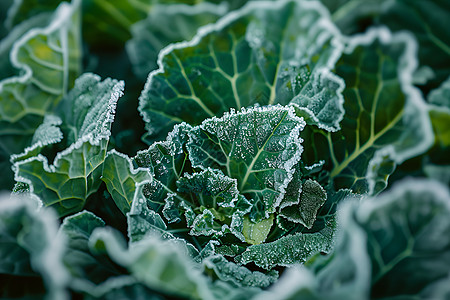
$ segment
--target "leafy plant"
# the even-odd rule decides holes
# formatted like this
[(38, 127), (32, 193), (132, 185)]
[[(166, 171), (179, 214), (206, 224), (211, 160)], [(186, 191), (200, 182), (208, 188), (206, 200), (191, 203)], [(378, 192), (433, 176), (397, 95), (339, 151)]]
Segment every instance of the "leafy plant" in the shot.
[(450, 40), (441, 24), (450, 17), (450, 7), (443, 1), (329, 1), (325, 0), (235, 1), (128, 0), (120, 2), (76, 0), (72, 2), (17, 0), (0, 3), (0, 162), (5, 170), (0, 187), (13, 193), (0, 196), (0, 294), (2, 298), (47, 299), (140, 299), (357, 299), (418, 298), (445, 299), (449, 297), (450, 244), (447, 237), (450, 230), (450, 163), (448, 159), (450, 107), (448, 60)]

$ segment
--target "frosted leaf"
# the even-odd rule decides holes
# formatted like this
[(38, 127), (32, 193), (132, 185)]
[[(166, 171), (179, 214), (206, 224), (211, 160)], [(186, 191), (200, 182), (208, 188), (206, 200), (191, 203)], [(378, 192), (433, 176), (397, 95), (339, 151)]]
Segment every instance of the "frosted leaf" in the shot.
[(6, 170), (11, 168), (8, 159), (10, 155), (20, 153), (31, 144), (34, 131), (42, 124), (44, 117), (54, 110), (63, 97), (73, 86), (75, 78), (81, 73), (81, 29), (80, 22), (81, 0), (74, 0), (69, 4), (63, 1), (53, 13), (46, 13), (27, 19), (12, 30), (9, 35), (0, 42), (0, 52), (8, 62), (5, 70), (3, 59), (0, 63), (1, 78), (0, 89), (0, 167), (5, 170), (0, 179), (0, 185), (7, 187), (12, 185), (12, 172)]
[(311, 229), (316, 218), (317, 213), (319, 209), (325, 202), (327, 198), (327, 194), (320, 184), (316, 181), (309, 179), (303, 183), (300, 195), (300, 199), (298, 204), (291, 205), (283, 207), (280, 211), (280, 216), (284, 217), (290, 221), (304, 225), (306, 228)]
[(51, 206), (55, 208), (60, 216), (64, 216), (80, 210), (84, 205), (87, 198), (93, 193), (97, 191), (101, 183), (102, 169), (109, 141), (111, 124), (113, 122), (117, 101), (123, 93), (124, 83), (120, 81), (109, 79), (101, 81), (99, 76), (87, 73), (76, 80), (75, 87), (65, 96), (56, 112), (62, 121), (60, 127), (64, 134), (64, 138), (54, 149), (64, 149), (56, 154), (54, 161), (51, 165), (46, 157), (39, 152), (42, 144), (38, 143), (26, 149), (24, 153), (12, 157), (16, 181), (28, 184), (31, 192), (41, 197), (45, 206)]
[(129, 157), (114, 150), (111, 150), (107, 155), (104, 162), (103, 167), (102, 179), (106, 184), (108, 191), (119, 209), (125, 214), (129, 211), (135, 195), (136, 185), (146, 180), (151, 180), (151, 175), (150, 170), (143, 168), (134, 168), (132, 161)]
[(319, 2), (289, 1), (257, 2), (252, 0), (248, 5), (215, 23), (201, 29), (191, 41), (170, 46), (162, 52), (158, 63), (159, 69), (151, 72), (140, 97), (139, 109), (146, 123), (146, 128), (150, 136), (157, 137), (169, 131), (175, 124), (186, 122), (192, 125), (197, 125), (207, 118), (219, 116), (233, 108), (238, 110), (258, 104), (262, 106), (276, 104), (288, 105), (292, 101), (307, 118), (307, 122), (331, 131), (337, 131), (344, 111), (342, 107), (343, 101), (342, 92), (344, 85), (342, 80), (330, 72), (343, 49), (342, 38), (325, 8)]
[[(419, 90), (413, 86), (412, 75), (417, 67), (417, 43), (411, 35), (405, 32), (393, 34), (385, 28), (374, 28), (361, 35), (348, 38), (348, 45), (344, 53), (336, 64), (336, 73), (347, 83), (343, 93), (346, 100), (344, 104), (345, 113), (341, 126), (341, 131), (329, 132), (309, 125), (302, 133), (302, 137), (310, 147), (306, 147), (301, 160), (306, 164), (312, 164), (320, 160), (326, 160), (324, 170), (329, 172), (335, 190), (350, 189), (354, 192), (362, 194), (372, 189), (378, 192), (384, 187), (382, 181), (386, 181), (393, 167), (393, 163), (398, 164), (423, 153), (432, 145), (434, 138), (427, 106)], [(369, 173), (369, 168), (381, 170), (380, 174)], [(375, 166), (376, 160), (384, 166)], [(381, 161), (380, 156), (386, 156)]]
[(252, 221), (263, 218), (268, 218), (270, 213), (274, 212), (283, 196), (294, 171), (294, 166), (299, 160), (303, 149), (298, 135), (305, 125), (303, 120), (295, 116), (293, 109), (279, 106), (259, 107), (246, 109), (236, 113), (232, 111), (221, 118), (212, 118), (204, 121), (200, 126), (194, 127), (189, 134), (190, 140), (187, 146), (189, 157), (193, 167), (204, 168), (212, 167), (221, 170), (230, 177), (237, 179), (238, 188), (241, 194), (251, 201), (254, 206), (251, 216)]
[(53, 115), (46, 115), (42, 124), (38, 127), (34, 133), (32, 140), (32, 144), (38, 144), (42, 146), (53, 144), (60, 142), (63, 138), (63, 134), (58, 126), (62, 124), (62, 120), (58, 117)]
[(257, 271), (251, 271), (244, 266), (240, 266), (233, 262), (228, 261), (221, 255), (216, 255), (212, 256), (209, 256), (201, 262), (206, 270), (212, 270), (217, 277), (221, 280), (225, 282), (230, 282), (238, 286), (250, 286), (262, 288), (266, 288), (275, 282), (278, 278), (278, 272), (276, 271), (268, 272), (267, 274)]
[(270, 269), (276, 266), (290, 266), (303, 263), (311, 256), (320, 252), (328, 253), (331, 249), (333, 241), (333, 235), (334, 231), (326, 228), (319, 232), (306, 234), (298, 233), (294, 235), (282, 237), (273, 242), (250, 246), (241, 254), (235, 257), (235, 261), (242, 264), (255, 263), (256, 265), (265, 269)]
[[(13, 295), (20, 286), (19, 295), (24, 298), (30, 298), (46, 296), (50, 299), (67, 299), (66, 289), (71, 277), (63, 261), (66, 239), (57, 237), (58, 223), (57, 215), (50, 209), (40, 208), (37, 197), (30, 197), (26, 195), (15, 195), (11, 197), (4, 193), (0, 197), (0, 270), (2, 277), (0, 284), (2, 288), (2, 295)], [(38, 280), (29, 280), (34, 277)]]

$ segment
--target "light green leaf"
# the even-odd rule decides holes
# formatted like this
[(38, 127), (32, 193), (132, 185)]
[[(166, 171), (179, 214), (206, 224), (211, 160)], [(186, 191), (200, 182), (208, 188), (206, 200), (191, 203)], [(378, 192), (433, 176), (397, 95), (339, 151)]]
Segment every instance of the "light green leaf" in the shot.
[(270, 214), (274, 212), (284, 196), (285, 190), (294, 172), (294, 166), (300, 159), (302, 148), (299, 133), (305, 125), (304, 121), (296, 116), (292, 107), (288, 108), (277, 106), (271, 107), (244, 109), (240, 112), (233, 112), (227, 113), (221, 118), (212, 118), (204, 121), (201, 125), (196, 127), (189, 133), (190, 141), (187, 145), (190, 161), (195, 168), (205, 168), (210, 167), (220, 169), (231, 178), (237, 179), (238, 189), (253, 204), (253, 210), (251, 216), (252, 221), (262, 218), (268, 218)]
[(300, 113), (322, 128), (329, 130), (337, 130), (343, 113), (341, 92), (343, 88), (343, 81), (329, 72), (340, 54), (342, 46), (335, 37), (339, 36), (326, 11), (318, 2), (298, 1), (252, 2), (241, 9), (226, 16), (215, 24), (203, 28), (190, 42), (177, 44), (166, 48), (160, 54), (159, 69), (151, 73), (141, 95), (139, 109), (146, 123), (146, 129), (151, 136), (165, 135), (176, 123), (186, 122), (195, 126), (207, 118), (221, 115), (233, 108), (239, 109), (257, 104), (263, 105), (296, 103)]
[(261, 220), (255, 223), (251, 222), (248, 217), (244, 217), (243, 222), (243, 226), (242, 233), (244, 236), (246, 242), (253, 245), (257, 245), (263, 243), (266, 239), (268, 235), (272, 228), (274, 219), (273, 213), (269, 218)]
[(64, 239), (56, 238), (58, 225), (56, 216), (53, 211), (39, 207), (39, 201), (36, 197), (20, 196), (14, 196), (10, 198), (3, 194), (0, 198), (0, 273), (2, 273), (2, 279), (0, 283), (0, 298), (14, 298), (21, 297), (26, 298), (36, 296), (41, 298), (46, 295), (46, 299), (68, 299), (65, 289), (69, 280), (68, 274), (63, 264)]
[[(80, 0), (74, 0), (72, 4), (62, 3), (51, 18), (47, 15), (34, 18), (28, 25), (37, 25), (42, 23), (43, 28), (35, 27), (24, 33), (28, 26), (12, 32), (13, 36), (17, 38), (11, 50), (9, 58), (12, 66), (20, 75), (3, 79), (0, 83), (0, 157), (2, 165), (7, 165), (6, 161), (11, 154), (19, 153), (30, 144), (34, 130), (41, 124), (45, 115), (52, 110), (72, 86), (75, 79), (80, 73), (81, 63), (80, 14)], [(2, 176), (2, 183), (8, 184), (12, 176)], [(43, 22), (43, 18), (47, 18), (48, 22)]]
[(412, 86), (412, 74), (417, 65), (415, 53), (417, 45), (412, 37), (405, 33), (391, 34), (387, 29), (380, 28), (370, 30), (363, 35), (348, 39), (349, 46), (336, 65), (336, 73), (346, 81), (344, 108), (346, 112), (339, 132), (332, 133), (317, 129), (310, 126), (302, 132), (302, 136), (305, 140), (304, 144), (311, 144), (315, 146), (306, 148), (302, 159), (308, 164), (323, 160), (329, 161), (326, 167), (330, 172), (330, 176), (336, 188), (351, 188), (354, 192), (363, 193), (367, 192), (371, 183), (372, 187), (380, 185), (368, 181), (379, 176), (367, 177), (368, 167), (381, 169), (372, 160), (376, 152), (381, 150), (385, 156), (387, 152), (390, 160), (398, 164), (410, 158), (424, 153), (433, 144), (433, 134), (425, 103), (419, 90)]
[(134, 168), (132, 162), (129, 157), (114, 150), (111, 150), (107, 155), (104, 162), (103, 167), (102, 179), (106, 184), (108, 190), (117, 205), (124, 215), (125, 214), (130, 211), (131, 203), (132, 203), (136, 188), (136, 184), (146, 180), (151, 180), (151, 173), (146, 168)]
[(301, 233), (293, 235), (282, 237), (273, 242), (250, 246), (241, 254), (235, 257), (235, 261), (241, 264), (253, 263), (265, 269), (270, 269), (276, 266), (291, 266), (295, 264), (300, 264), (306, 262), (308, 258), (320, 252), (328, 253), (332, 248), (335, 224), (334, 226), (330, 221), (330, 226), (325, 228), (318, 232), (305, 234)]
[(61, 216), (81, 210), (89, 196), (97, 190), (101, 183), (102, 165), (105, 158), (110, 133), (110, 129), (114, 116), (117, 99), (122, 95), (123, 83), (108, 78), (102, 82), (98, 76), (91, 74), (85, 74), (77, 80), (75, 88), (64, 98), (60, 112), (63, 122), (61, 126), (65, 135), (64, 142), (60, 147), (67, 145), (66, 149), (56, 154), (53, 164), (49, 164), (47, 157), (39, 153), (35, 156), (30, 157), (29, 152), (33, 153), (43, 145), (38, 143), (27, 149), (23, 154), (13, 156), (15, 175), (17, 181), (27, 183), (30, 187), (30, 191), (42, 198), (44, 205), (54, 207)]

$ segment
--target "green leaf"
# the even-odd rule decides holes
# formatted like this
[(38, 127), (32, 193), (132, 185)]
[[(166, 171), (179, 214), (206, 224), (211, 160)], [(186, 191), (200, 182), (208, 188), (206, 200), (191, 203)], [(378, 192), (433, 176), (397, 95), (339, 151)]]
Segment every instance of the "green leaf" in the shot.
[(90, 212), (83, 211), (74, 215), (65, 218), (63, 224), (61, 225), (59, 234), (64, 236), (67, 241), (67, 248), (65, 252), (63, 260), (72, 277), (71, 280), (71, 287), (77, 290), (82, 290), (88, 288), (93, 285), (99, 284), (109, 278), (123, 273), (124, 271), (118, 266), (109, 261), (108, 257), (92, 254), (89, 248), (89, 240), (93, 232), (97, 228), (101, 228), (105, 226), (104, 221)]
[(146, 123), (146, 128), (150, 136), (164, 135), (177, 123), (186, 122), (192, 125), (200, 124), (203, 119), (221, 115), (233, 108), (239, 109), (257, 104), (263, 105), (296, 103), (300, 113), (322, 128), (335, 131), (339, 128), (338, 124), (342, 117), (342, 97), (343, 81), (328, 71), (334, 64), (341, 51), (342, 46), (334, 37), (339, 35), (329, 19), (327, 12), (319, 3), (292, 1), (258, 2), (254, 1), (240, 10), (225, 17), (215, 24), (203, 28), (189, 43), (182, 43), (165, 48), (161, 53), (158, 70), (151, 73), (141, 95), (139, 109)]
[[(358, 193), (366, 193), (369, 189), (369, 184), (373, 188), (381, 185), (369, 182), (373, 178), (381, 178), (372, 174), (367, 178), (368, 167), (379, 169), (372, 160), (377, 151), (382, 151), (385, 156), (387, 152), (390, 160), (398, 164), (408, 159), (423, 153), (433, 144), (433, 134), (425, 103), (420, 93), (412, 84), (411, 76), (417, 64), (415, 53), (417, 46), (412, 37), (405, 33), (392, 34), (384, 28), (369, 30), (366, 34), (348, 39), (349, 46), (336, 65), (336, 73), (346, 81), (344, 108), (346, 112), (339, 132), (332, 133), (309, 126), (303, 131), (302, 136), (305, 140), (304, 144), (311, 144), (315, 146), (306, 148), (302, 159), (307, 163), (313, 163), (319, 160), (325, 160), (336, 189), (349, 188)], [(372, 189), (371, 193), (380, 192)]]
[(235, 257), (235, 261), (241, 264), (253, 263), (265, 269), (270, 269), (276, 266), (291, 266), (295, 264), (300, 264), (306, 262), (308, 258), (320, 252), (328, 253), (332, 249), (334, 230), (334, 226), (330, 221), (330, 226), (323, 229), (316, 233), (307, 233), (309, 234), (298, 233), (294, 235), (284, 236), (273, 242), (250, 246), (241, 254)]
[(171, 133), (169, 133), (165, 141), (153, 143), (147, 150), (139, 151), (133, 160), (137, 165), (139, 167), (150, 169), (155, 179), (172, 189), (176, 189), (176, 181), (181, 177), (184, 172), (189, 171), (189, 164), (187, 160), (187, 156), (185, 146), (189, 138), (188, 133), (192, 128), (187, 124), (181, 124), (176, 126)]
[(431, 104), (438, 106), (446, 107), (450, 109), (450, 77), (440, 85), (439, 88), (433, 90), (429, 93), (428, 98), (428, 102)]
[(371, 271), (372, 297), (386, 297), (416, 295), (429, 284), (447, 277), (450, 266), (450, 239), (447, 234), (450, 230), (450, 221), (448, 217), (450, 213), (450, 196), (448, 188), (436, 182), (428, 180), (407, 180), (395, 186), (389, 191), (376, 198), (365, 200), (355, 211), (356, 220), (367, 235), (367, 247), (372, 266)]
[[(64, 239), (55, 238), (57, 234), (57, 217), (53, 211), (39, 207), (39, 201), (36, 197), (20, 196), (14, 196), (10, 198), (6, 195), (2, 195), (0, 199), (0, 271), (2, 279), (0, 285), (1, 289), (0, 296), (4, 298), (11, 298), (35, 296), (43, 297), (45, 294), (48, 299), (67, 299), (65, 289), (69, 280), (68, 274), (63, 264)], [(28, 286), (17, 290), (17, 285), (22, 286), (26, 282)]]
[(192, 261), (174, 244), (169, 241), (164, 241), (154, 238), (148, 238), (132, 244), (126, 250), (124, 241), (120, 239), (118, 234), (110, 230), (104, 229), (98, 229), (93, 232), (90, 242), (90, 247), (93, 252), (107, 253), (112, 260), (126, 268), (137, 280), (154, 290), (167, 295), (174, 295), (196, 299), (213, 299), (207, 283), (206, 278), (201, 275), (199, 268), (194, 265)]
[[(409, 179), (396, 184), (393, 188), (375, 197), (365, 199), (361, 202), (349, 201), (341, 207), (338, 220), (341, 231), (337, 239), (333, 253), (325, 257), (321, 257), (309, 263), (309, 271), (304, 268), (286, 274), (274, 287), (272, 292), (280, 299), (293, 299), (305, 293), (312, 295), (310, 299), (382, 299), (394, 298), (409, 299), (415, 298), (426, 299), (446, 299), (439, 297), (448, 294), (448, 271), (450, 267), (450, 239), (447, 234), (450, 229), (450, 195), (448, 187), (437, 182), (426, 179)], [(306, 282), (301, 287), (293, 284), (289, 286), (286, 282)]]
[(299, 134), (305, 124), (303, 120), (295, 116), (293, 108), (287, 108), (279, 106), (245, 109), (240, 112), (231, 111), (220, 118), (212, 118), (204, 121), (201, 125), (196, 127), (189, 133), (190, 141), (187, 145), (190, 160), (193, 167), (204, 168), (210, 167), (220, 169), (231, 178), (237, 178), (238, 188), (241, 194), (248, 198), (254, 207), (251, 216), (252, 221), (262, 218), (268, 218), (270, 214), (274, 212), (284, 196), (285, 190), (294, 172), (294, 165), (299, 161), (302, 150), (301, 141)]
[(132, 25), (130, 29), (132, 37), (126, 44), (126, 49), (133, 66), (133, 70), (137, 77), (145, 81), (149, 72), (157, 68), (157, 58), (160, 51), (166, 46), (172, 43), (191, 39), (196, 33), (198, 28), (204, 25), (215, 22), (216, 20), (227, 12), (226, 5), (217, 5), (207, 2), (203, 2), (192, 6), (182, 5), (157, 5), (153, 6), (147, 18)]
[(313, 225), (316, 218), (317, 213), (319, 209), (325, 202), (327, 198), (327, 194), (320, 184), (316, 181), (309, 179), (303, 183), (301, 189), (299, 202), (292, 205), (287, 206), (283, 206), (280, 211), (280, 216), (284, 217), (290, 221), (304, 225), (306, 228), (311, 229)]
[(215, 256), (210, 256), (203, 260), (202, 263), (204, 267), (206, 272), (210, 271), (222, 281), (231, 283), (233, 285), (240, 287), (245, 286), (243, 287), (249, 286), (262, 288), (266, 288), (275, 282), (278, 278), (278, 271), (273, 271), (266, 274), (258, 271), (251, 271), (247, 268), (226, 260), (222, 255), (213, 255)]
[(414, 34), (420, 45), (418, 52), (420, 65), (431, 67), (435, 74), (435, 76), (428, 85), (435, 88), (447, 78), (450, 71), (450, 33), (442, 27), (450, 15), (450, 4), (445, 0), (416, 1), (402, 0), (367, 1), (351, 0), (343, 1), (324, 1), (333, 11), (332, 17), (337, 26), (346, 34), (352, 34), (362, 30), (361, 25), (365, 27), (369, 25), (387, 25), (392, 31), (407, 30)]
[(241, 240), (245, 240), (242, 234), (242, 216), (249, 212), (250, 208), (248, 201), (239, 194), (236, 179), (232, 179), (222, 173), (221, 171), (208, 168), (203, 171), (191, 175), (187, 174), (177, 181), (178, 191), (179, 194), (166, 199), (166, 203), (163, 212), (170, 223), (178, 220), (169, 217), (168, 210), (172, 215), (174, 210), (178, 210), (176, 216), (184, 215), (188, 226), (192, 228), (190, 232), (191, 235), (206, 235), (204, 236), (216, 235), (220, 236), (228, 232), (232, 233)]
[(101, 183), (102, 165), (105, 158), (110, 133), (110, 129), (114, 116), (117, 99), (122, 95), (123, 83), (108, 78), (102, 82), (98, 76), (91, 74), (85, 74), (76, 81), (76, 86), (63, 100), (59, 112), (63, 121), (61, 127), (65, 136), (64, 143), (57, 144), (60, 148), (68, 145), (66, 149), (56, 154), (53, 164), (49, 164), (48, 158), (40, 153), (30, 157), (30, 153), (34, 153), (42, 148), (43, 142), (39, 142), (26, 150), (23, 154), (13, 156), (15, 175), (17, 181), (27, 183), (30, 187), (31, 192), (41, 197), (44, 205), (54, 207), (59, 215), (63, 216), (81, 210), (85, 203), (87, 198), (98, 189)]
[[(80, 14), (80, 1), (74, 0), (72, 4), (62, 3), (51, 18), (47, 15), (34, 18), (28, 25), (21, 25), (20, 29), (12, 31), (12, 38), (16, 38), (12, 47), (9, 58), (12, 66), (20, 75), (7, 78), (0, 82), (0, 158), (2, 167), (8, 165), (7, 161), (11, 154), (19, 153), (30, 144), (34, 130), (41, 124), (45, 115), (52, 110), (72, 86), (75, 79), (80, 73), (81, 63)], [(9, 186), (12, 175), (2, 176), (2, 183)], [(44, 27), (35, 27), (23, 34), (29, 25), (36, 25), (42, 22)], [(42, 18), (50, 19), (47, 24)], [(6, 41), (2, 46), (9, 43)]]
[(151, 179), (151, 174), (148, 169), (140, 168), (134, 168), (132, 162), (129, 157), (114, 150), (111, 150), (107, 155), (103, 164), (103, 168), (102, 179), (106, 184), (108, 190), (117, 205), (124, 215), (130, 211), (131, 203), (132, 203), (136, 188), (136, 184), (146, 180)]

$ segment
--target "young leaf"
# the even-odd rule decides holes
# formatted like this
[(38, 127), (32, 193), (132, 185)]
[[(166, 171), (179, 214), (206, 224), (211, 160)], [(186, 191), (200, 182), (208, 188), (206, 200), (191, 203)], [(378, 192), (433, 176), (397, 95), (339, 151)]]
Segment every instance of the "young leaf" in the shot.
[(300, 197), (299, 202), (292, 205), (286, 205), (281, 208), (280, 212), (280, 216), (285, 218), (292, 222), (299, 223), (305, 226), (306, 228), (311, 229), (316, 218), (317, 212), (321, 206), (326, 202), (327, 196), (326, 192), (318, 182), (310, 179), (307, 179), (303, 184), (301, 188)]
[(44, 205), (54, 207), (61, 216), (78, 211), (83, 207), (88, 197), (97, 190), (101, 183), (102, 166), (106, 153), (110, 132), (110, 127), (113, 120), (117, 101), (122, 94), (123, 83), (108, 78), (102, 82), (98, 76), (91, 74), (85, 74), (76, 81), (76, 87), (63, 99), (59, 113), (64, 121), (61, 126), (66, 137), (65, 141), (68, 147), (56, 155), (53, 164), (49, 164), (48, 159), (40, 153), (30, 158), (30, 154), (42, 148), (43, 143), (39, 142), (26, 150), (23, 154), (13, 156), (15, 175), (17, 181), (27, 183), (31, 192), (41, 197)]
[(279, 103), (285, 105), (292, 102), (296, 104), (300, 113), (322, 128), (329, 130), (337, 130), (343, 113), (341, 92), (344, 82), (329, 72), (343, 48), (334, 37), (340, 35), (330, 21), (327, 13), (319, 3), (304, 1), (277, 1), (275, 2), (252, 2), (240, 10), (225, 17), (216, 23), (203, 29), (188, 43), (181, 43), (167, 48), (161, 52), (159, 64), (160, 69), (152, 72), (141, 95), (139, 109), (144, 119), (148, 133), (154, 136), (166, 134), (176, 123), (186, 122), (194, 126), (207, 118), (220, 115), (232, 108), (239, 109), (257, 104), (266, 105)]

